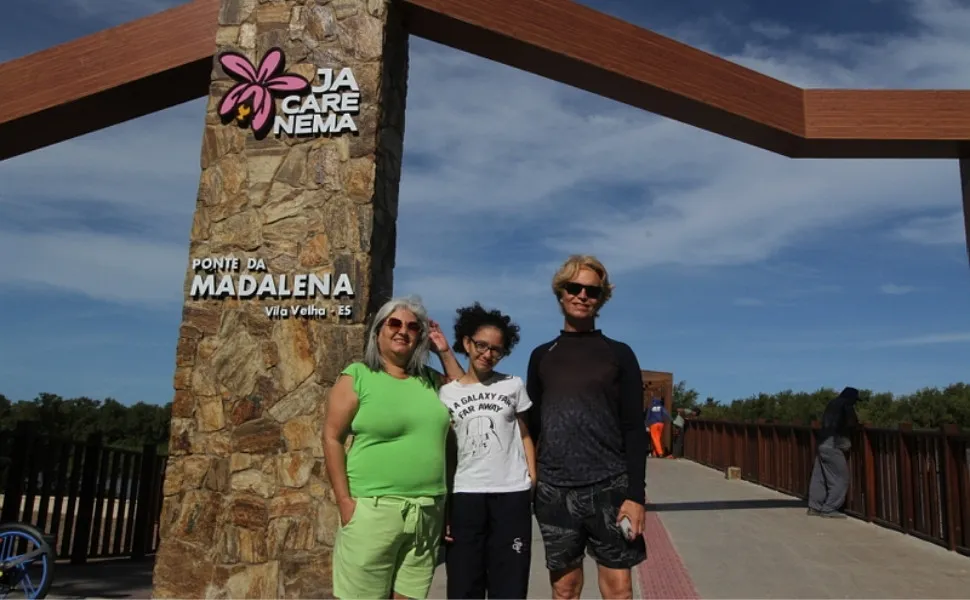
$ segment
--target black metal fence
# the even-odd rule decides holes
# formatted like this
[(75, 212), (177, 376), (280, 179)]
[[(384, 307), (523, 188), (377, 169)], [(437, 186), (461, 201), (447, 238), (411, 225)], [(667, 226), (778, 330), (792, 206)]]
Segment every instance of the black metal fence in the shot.
[(21, 421), (14, 432), (0, 432), (0, 488), (2, 495), (0, 522), (18, 521), (31, 524), (53, 539), (58, 558), (69, 558), (73, 564), (82, 564), (90, 558), (117, 557), (140, 558), (155, 552), (158, 542), (158, 528), (166, 456), (158, 454), (154, 445), (145, 445), (141, 452), (104, 446), (99, 435), (91, 435), (85, 443), (36, 434), (34, 423)]

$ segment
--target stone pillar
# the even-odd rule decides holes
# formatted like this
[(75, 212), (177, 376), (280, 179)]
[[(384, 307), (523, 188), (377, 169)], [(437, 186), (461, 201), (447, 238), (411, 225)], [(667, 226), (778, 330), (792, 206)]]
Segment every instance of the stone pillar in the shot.
[[(202, 147), (202, 172), (190, 244), (184, 306), (176, 356), (171, 431), (153, 586), (154, 597), (186, 598), (331, 597), (331, 553), (338, 517), (323, 461), (321, 435), (326, 396), (341, 368), (362, 355), (365, 320), (391, 294), (407, 71), (407, 37), (395, 4), (380, 0), (223, 0)], [(334, 297), (301, 295), (302, 291), (326, 292), (327, 275)], [(266, 116), (270, 100), (275, 110), (264, 131), (257, 116)], [(284, 65), (273, 69), (273, 48), (281, 49)], [(194, 260), (227, 257), (233, 260), (195, 265)], [(302, 89), (297, 75), (324, 89)], [(298, 305), (318, 314), (284, 313)], [(251, 294), (254, 282), (264, 294)]]

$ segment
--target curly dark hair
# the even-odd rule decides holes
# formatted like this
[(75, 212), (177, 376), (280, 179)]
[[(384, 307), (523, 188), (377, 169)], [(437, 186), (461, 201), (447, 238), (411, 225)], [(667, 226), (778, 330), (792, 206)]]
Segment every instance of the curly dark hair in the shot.
[(521, 328), (512, 322), (510, 317), (497, 310), (488, 311), (480, 305), (477, 301), (474, 305), (456, 309), (457, 316), (454, 327), (454, 342), (452, 347), (455, 352), (461, 354), (467, 354), (463, 344), (464, 337), (471, 337), (482, 327), (489, 326), (497, 328), (502, 334), (506, 357), (520, 340), (519, 332)]

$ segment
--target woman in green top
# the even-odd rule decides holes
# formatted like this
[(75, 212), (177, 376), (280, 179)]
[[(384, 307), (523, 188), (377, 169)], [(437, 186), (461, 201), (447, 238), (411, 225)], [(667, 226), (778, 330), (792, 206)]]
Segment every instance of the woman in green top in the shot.
[[(325, 463), (341, 516), (333, 554), (333, 591), (336, 598), (390, 598), (425, 598), (431, 585), (441, 541), (446, 490), (445, 448), (451, 415), (438, 398), (438, 388), (448, 380), (426, 364), (430, 351), (437, 353), (449, 377), (456, 379), (464, 374), (439, 327), (428, 319), (426, 310), (417, 300), (393, 299), (379, 309), (368, 332), (363, 361), (346, 366), (330, 392), (323, 434)], [(344, 451), (347, 436), (354, 436), (349, 453)]]

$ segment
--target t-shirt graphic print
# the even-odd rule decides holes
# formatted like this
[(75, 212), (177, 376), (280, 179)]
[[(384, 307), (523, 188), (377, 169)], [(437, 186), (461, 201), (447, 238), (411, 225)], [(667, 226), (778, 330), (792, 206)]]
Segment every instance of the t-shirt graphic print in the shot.
[(495, 493), (523, 491), (532, 488), (517, 416), (530, 408), (532, 404), (522, 378), (496, 373), (489, 383), (463, 384), (455, 380), (440, 388), (439, 397), (450, 412), (458, 448), (458, 459), (453, 491), (461, 493)]

